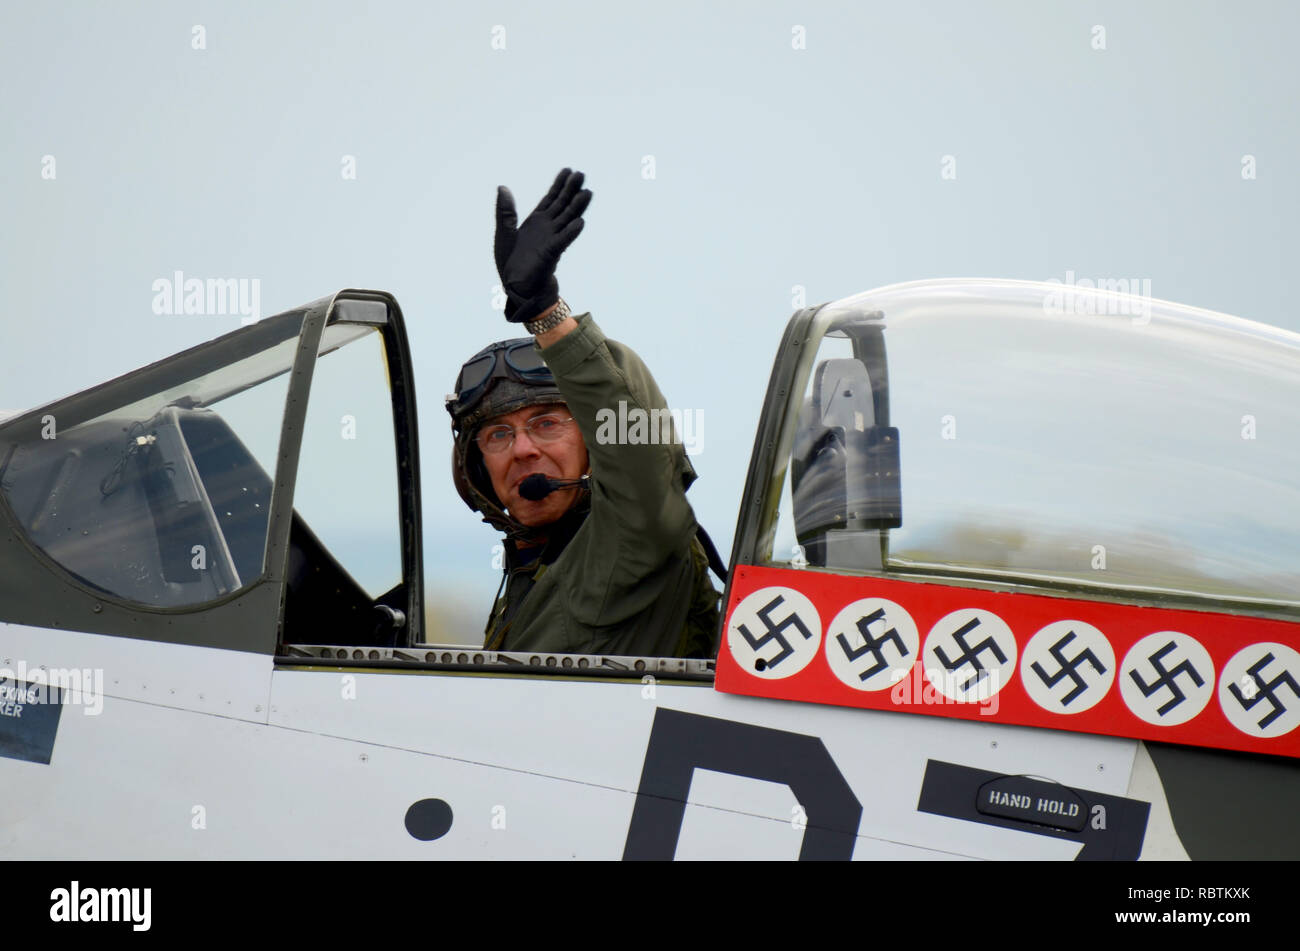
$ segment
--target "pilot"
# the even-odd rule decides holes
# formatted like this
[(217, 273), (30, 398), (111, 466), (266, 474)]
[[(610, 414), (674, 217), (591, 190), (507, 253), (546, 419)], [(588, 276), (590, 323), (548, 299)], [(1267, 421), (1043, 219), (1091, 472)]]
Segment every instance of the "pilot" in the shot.
[(465, 502), (505, 535), (504, 596), (500, 590), (485, 630), (485, 648), (497, 650), (691, 657), (710, 657), (718, 623), (718, 593), (709, 580), (709, 565), (719, 563), (684, 494), (696, 476), (679, 439), (620, 444), (616, 439), (598, 438), (598, 413), (620, 407), (666, 410), (666, 401), (646, 366), (630, 348), (606, 338), (588, 312), (575, 317), (560, 296), (555, 272), (559, 257), (580, 233), (591, 192), (582, 188), (584, 174), (564, 168), (535, 210), (518, 226), (513, 197), (505, 186), (498, 188), (494, 253), (506, 299), (506, 317), (533, 335), (494, 343), (464, 363), (447, 406), (453, 422), (453, 481)]

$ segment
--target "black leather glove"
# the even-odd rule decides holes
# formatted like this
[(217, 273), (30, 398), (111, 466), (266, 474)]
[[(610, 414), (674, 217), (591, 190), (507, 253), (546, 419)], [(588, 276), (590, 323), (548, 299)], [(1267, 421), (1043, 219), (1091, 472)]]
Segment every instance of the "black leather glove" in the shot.
[(555, 272), (560, 256), (581, 232), (584, 223), (581, 217), (592, 197), (592, 192), (581, 188), (585, 175), (564, 168), (557, 176), (549, 191), (520, 227), (516, 227), (517, 217), (513, 196), (507, 186), (498, 187), (494, 252), (497, 268), (507, 299), (505, 313), (508, 320), (521, 323), (536, 319), (559, 299), (559, 290)]

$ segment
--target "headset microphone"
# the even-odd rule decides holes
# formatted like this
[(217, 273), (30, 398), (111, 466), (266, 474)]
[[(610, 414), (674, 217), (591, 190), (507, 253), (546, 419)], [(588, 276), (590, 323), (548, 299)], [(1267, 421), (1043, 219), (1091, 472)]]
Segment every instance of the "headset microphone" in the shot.
[(578, 479), (570, 480), (552, 479), (540, 473), (534, 473), (523, 480), (519, 487), (519, 494), (525, 499), (531, 501), (539, 501), (555, 491), (563, 489), (576, 488), (587, 488), (589, 484), (589, 476), (585, 475)]

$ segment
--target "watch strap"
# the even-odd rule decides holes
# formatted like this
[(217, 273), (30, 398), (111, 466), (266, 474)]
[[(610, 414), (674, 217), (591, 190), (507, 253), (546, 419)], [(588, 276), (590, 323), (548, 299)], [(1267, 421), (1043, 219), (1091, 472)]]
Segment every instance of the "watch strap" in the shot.
[(572, 314), (564, 298), (558, 298), (555, 309), (549, 316), (525, 323), (524, 327), (530, 334), (537, 335), (544, 333), (556, 327)]

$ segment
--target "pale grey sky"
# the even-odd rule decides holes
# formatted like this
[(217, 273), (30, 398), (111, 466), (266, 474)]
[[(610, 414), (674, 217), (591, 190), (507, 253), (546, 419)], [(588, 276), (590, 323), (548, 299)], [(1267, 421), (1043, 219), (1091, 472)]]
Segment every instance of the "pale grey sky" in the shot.
[[(426, 556), (431, 587), (457, 587), (474, 615), (483, 614), (498, 579), (490, 560), (495, 537), (457, 498), (448, 479), (449, 431), (442, 401), (462, 360), (491, 340), (519, 333), (491, 308), (494, 188), (508, 183), (526, 214), (562, 165), (584, 169), (594, 196), (584, 233), (563, 258), (558, 275), (566, 300), (643, 354), (673, 406), (703, 413), (704, 429), (693, 505), (726, 554), (772, 356), (799, 284), (810, 304), (905, 280), (944, 276), (1149, 278), (1153, 295), (1300, 330), (1289, 289), (1296, 259), (1299, 70), (1293, 52), (1300, 11), (1289, 3), (798, 3), (774, 3), (118, 3), (12, 4), (0, 11), (0, 275), (6, 304), (0, 408), (26, 408), (72, 392), (238, 327), (238, 317), (167, 317), (152, 313), (153, 281), (172, 275), (260, 279), (262, 314), (271, 314), (350, 285), (393, 291), (409, 320), (420, 401)], [(355, 156), (356, 179), (340, 174), (344, 156)], [(1242, 176), (1245, 155), (1254, 156), (1255, 178)]]

